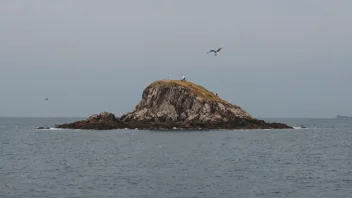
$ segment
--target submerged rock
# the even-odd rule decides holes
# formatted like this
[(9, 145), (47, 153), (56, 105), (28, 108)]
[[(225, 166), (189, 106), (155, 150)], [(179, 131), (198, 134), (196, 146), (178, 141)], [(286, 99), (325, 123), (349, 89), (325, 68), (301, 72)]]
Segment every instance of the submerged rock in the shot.
[(133, 129), (171, 129), (175, 128), (180, 129), (268, 129), (274, 129), (293, 128), (282, 123), (267, 123), (261, 120), (255, 119), (240, 107), (229, 103), (219, 97), (215, 94), (200, 86), (191, 82), (174, 80), (161, 80), (152, 83), (143, 91), (142, 99), (136, 106), (133, 111), (126, 114), (118, 118), (113, 114), (108, 112), (104, 112), (90, 116), (87, 120), (78, 121), (73, 123), (55, 126), (59, 128), (86, 129), (122, 129), (126, 128)]
[(51, 129), (48, 127), (38, 127), (35, 129)]

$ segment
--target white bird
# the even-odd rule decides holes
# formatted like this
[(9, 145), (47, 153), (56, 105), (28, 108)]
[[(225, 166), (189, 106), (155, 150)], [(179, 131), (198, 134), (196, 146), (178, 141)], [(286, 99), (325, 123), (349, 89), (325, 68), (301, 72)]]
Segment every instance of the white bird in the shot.
[(221, 46), (219, 49), (215, 50), (210, 50), (210, 51), (205, 54), (207, 54), (211, 52), (214, 52), (214, 56), (217, 56), (222, 48)]

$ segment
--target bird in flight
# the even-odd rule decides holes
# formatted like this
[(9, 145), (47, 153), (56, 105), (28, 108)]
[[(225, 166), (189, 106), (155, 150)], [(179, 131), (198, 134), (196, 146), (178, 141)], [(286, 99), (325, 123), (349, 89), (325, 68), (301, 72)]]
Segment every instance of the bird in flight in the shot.
[(215, 50), (210, 50), (210, 51), (205, 54), (207, 54), (211, 52), (214, 52), (214, 56), (217, 56), (220, 51), (222, 48), (221, 46), (219, 49)]

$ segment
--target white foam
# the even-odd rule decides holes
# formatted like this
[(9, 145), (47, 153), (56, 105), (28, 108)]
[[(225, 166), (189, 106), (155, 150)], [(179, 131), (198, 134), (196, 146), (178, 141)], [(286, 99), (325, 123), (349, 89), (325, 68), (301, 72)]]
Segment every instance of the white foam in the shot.
[(64, 130), (66, 129), (60, 128), (49, 128), (49, 130)]
[(297, 126), (293, 126), (294, 129), (308, 129), (308, 127), (304, 128)]
[(66, 130), (62, 128), (58, 128), (52, 127), (50, 128), (45, 128), (41, 129), (35, 128), (38, 130), (42, 130), (40, 131), (45, 130)]

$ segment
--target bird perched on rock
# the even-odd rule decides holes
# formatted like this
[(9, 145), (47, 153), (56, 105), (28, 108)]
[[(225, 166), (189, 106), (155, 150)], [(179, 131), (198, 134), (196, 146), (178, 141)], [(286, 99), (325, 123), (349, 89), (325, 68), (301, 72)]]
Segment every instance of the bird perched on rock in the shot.
[(186, 81), (186, 79), (184, 75), (182, 75), (182, 77), (181, 81)]

